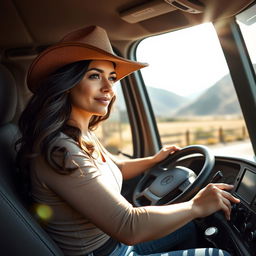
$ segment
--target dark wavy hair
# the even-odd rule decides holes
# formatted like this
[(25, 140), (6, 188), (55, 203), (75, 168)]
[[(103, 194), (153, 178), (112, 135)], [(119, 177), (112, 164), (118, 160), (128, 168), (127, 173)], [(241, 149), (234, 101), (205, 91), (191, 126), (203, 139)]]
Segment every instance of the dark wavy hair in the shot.
[[(81, 81), (85, 74), (91, 61), (87, 60), (69, 64), (59, 69), (50, 75), (40, 84), (39, 88), (29, 101), (25, 109), (22, 113), (18, 123), (21, 134), (21, 138), (16, 143), (16, 148), (18, 148), (17, 161), (18, 166), (21, 171), (26, 176), (28, 175), (29, 165), (29, 159), (39, 154), (43, 155), (46, 161), (48, 161), (47, 152), (51, 144), (54, 142), (61, 132), (66, 134), (77, 142), (83, 151), (84, 150), (90, 157), (94, 149), (93, 145), (88, 142), (86, 142), (82, 139), (81, 130), (77, 127), (66, 124), (70, 117), (71, 111), (71, 104), (69, 90), (75, 86)], [(104, 116), (93, 116), (89, 123), (89, 130), (94, 130), (101, 121), (105, 120), (109, 117), (112, 106), (115, 100), (115, 96), (114, 96), (108, 108), (107, 114)], [(69, 169), (62, 166), (58, 166), (54, 169), (59, 173), (64, 174), (68, 174), (75, 169)]]

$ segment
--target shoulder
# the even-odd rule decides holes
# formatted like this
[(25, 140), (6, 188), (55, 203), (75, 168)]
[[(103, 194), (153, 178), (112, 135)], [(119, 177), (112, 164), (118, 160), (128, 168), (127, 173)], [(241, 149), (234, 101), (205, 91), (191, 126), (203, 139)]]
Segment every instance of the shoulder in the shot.
[(72, 138), (67, 135), (63, 133), (60, 133), (54, 140), (48, 148), (48, 154), (51, 154), (55, 152), (68, 152), (74, 154), (83, 154), (88, 157), (89, 157), (87, 153), (80, 147), (79, 143)]
[(66, 147), (68, 149), (72, 150), (76, 149), (75, 150), (81, 149), (76, 141), (70, 137), (65, 134), (61, 132), (55, 139), (49, 147), (49, 148), (51, 152), (54, 147)]
[(50, 164), (53, 167), (58, 169), (62, 168), (62, 170), (67, 168), (68, 169), (75, 169), (79, 166), (91, 163), (91, 159), (89, 155), (83, 150), (81, 148), (77, 142), (70, 137), (63, 133), (60, 133), (59, 135), (53, 142), (48, 149), (47, 154), (47, 160)]

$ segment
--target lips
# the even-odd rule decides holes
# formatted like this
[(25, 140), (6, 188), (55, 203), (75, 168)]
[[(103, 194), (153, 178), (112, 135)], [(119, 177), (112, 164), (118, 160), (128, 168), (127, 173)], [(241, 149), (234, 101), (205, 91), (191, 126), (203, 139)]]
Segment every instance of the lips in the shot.
[(96, 98), (95, 99), (95, 100), (104, 105), (108, 105), (110, 103), (111, 99), (112, 98), (106, 97), (98, 97)]

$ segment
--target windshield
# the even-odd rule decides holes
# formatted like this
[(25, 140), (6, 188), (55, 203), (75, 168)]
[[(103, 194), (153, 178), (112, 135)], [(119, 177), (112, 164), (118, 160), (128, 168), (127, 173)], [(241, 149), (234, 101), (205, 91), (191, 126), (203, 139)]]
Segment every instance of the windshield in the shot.
[(151, 65), (148, 68), (142, 69), (142, 75), (149, 94), (157, 122), (162, 144), (175, 144), (183, 147), (190, 144), (201, 144), (208, 145), (216, 155), (225, 155), (242, 157), (252, 159), (254, 154), (240, 107), (226, 61), (221, 48), (215, 29), (211, 23), (204, 24), (185, 29), (148, 38), (144, 40), (138, 45), (136, 55), (138, 61), (147, 62)]

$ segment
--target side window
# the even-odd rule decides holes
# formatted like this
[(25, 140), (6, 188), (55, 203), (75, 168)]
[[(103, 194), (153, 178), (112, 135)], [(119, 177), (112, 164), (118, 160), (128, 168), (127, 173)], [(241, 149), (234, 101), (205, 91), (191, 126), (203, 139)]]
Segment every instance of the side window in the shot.
[(216, 33), (213, 24), (209, 23), (185, 29), (148, 38), (144, 40), (138, 45), (137, 52), (137, 60), (150, 63), (149, 67), (142, 69), (142, 75), (147, 88), (157, 122), (162, 144), (175, 144), (183, 147), (190, 144), (205, 144), (212, 148), (215, 154), (252, 158), (254, 154), (240, 107), (223, 53)]
[(124, 153), (129, 155), (133, 155), (132, 137), (131, 132), (130, 125), (127, 113), (124, 97), (121, 86), (120, 82), (117, 82), (115, 86), (116, 94), (116, 100), (113, 106), (112, 111), (109, 118), (105, 121), (101, 123), (95, 132), (102, 143), (106, 148), (110, 152), (115, 155), (123, 156), (119, 154), (120, 151)]

